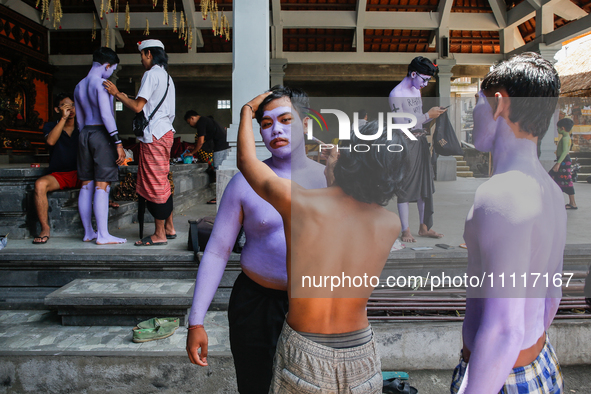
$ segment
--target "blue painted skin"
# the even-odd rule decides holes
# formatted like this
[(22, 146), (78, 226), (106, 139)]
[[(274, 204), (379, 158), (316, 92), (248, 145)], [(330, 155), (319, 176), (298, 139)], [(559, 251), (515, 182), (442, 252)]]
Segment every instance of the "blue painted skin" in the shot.
[[(467, 370), (459, 392), (463, 394), (498, 393), (515, 364), (521, 350), (529, 348), (537, 342), (550, 325), (557, 311), (561, 296), (561, 288), (540, 286), (544, 280), (540, 278), (537, 289), (533, 289), (533, 278), (529, 273), (548, 273), (551, 279), (556, 273), (562, 273), (564, 247), (566, 240), (566, 214), (561, 191), (539, 162), (537, 155), (537, 137), (527, 138), (516, 124), (506, 121), (507, 114), (493, 111), (484, 93), (480, 92), (478, 103), (474, 109), (474, 145), (479, 151), (492, 152), (494, 159), (493, 177), (477, 189), (473, 206), (467, 216), (464, 235), (468, 251), (468, 276), (487, 274), (480, 298), (468, 298), (463, 326), (463, 346), (471, 352)], [(527, 287), (523, 287), (521, 278), (515, 288), (508, 276), (503, 289), (497, 277), (502, 271), (508, 275), (516, 271), (518, 279), (523, 271), (528, 274)], [(496, 281), (490, 284), (489, 273), (494, 273)]]
[[(214, 227), (199, 267), (192, 306), (189, 318), (189, 325), (203, 324), (204, 317), (220, 282), (236, 238), (243, 225), (247, 241), (241, 253), (241, 267), (248, 276), (257, 283), (267, 288), (287, 290), (286, 243), (282, 218), (273, 206), (258, 196), (246, 181), (242, 174), (238, 173), (231, 180), (225, 190), (221, 200)], [(287, 179), (293, 179), (306, 188), (311, 189), (327, 187), (324, 175), (324, 166), (307, 158), (305, 153), (304, 124), (309, 118), (301, 119), (296, 111), (292, 109), (287, 98), (273, 100), (267, 107), (276, 107), (264, 113), (261, 128), (262, 138), (272, 157), (264, 161), (278, 176)], [(189, 336), (199, 335), (198, 346), (188, 346), (188, 353), (193, 356), (198, 365), (207, 365), (206, 355), (207, 337), (197, 330), (190, 330)], [(202, 352), (200, 357), (197, 352), (200, 347)], [(282, 100), (287, 102), (277, 106)], [(290, 114), (288, 123), (286, 114)]]

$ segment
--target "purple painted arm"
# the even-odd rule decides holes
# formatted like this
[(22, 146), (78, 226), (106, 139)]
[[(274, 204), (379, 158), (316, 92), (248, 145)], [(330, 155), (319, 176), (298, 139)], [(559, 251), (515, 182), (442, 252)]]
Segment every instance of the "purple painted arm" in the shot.
[(113, 100), (111, 96), (104, 88), (101, 81), (99, 85), (96, 88), (100, 114), (103, 123), (110, 135), (114, 134), (117, 130), (117, 126), (114, 118), (113, 107)]
[(199, 267), (194, 293), (192, 306), (189, 318), (189, 325), (203, 324), (204, 318), (222, 278), (230, 254), (241, 227), (241, 214), (242, 208), (240, 197), (244, 194), (243, 187), (248, 186), (240, 174), (237, 174), (229, 183), (224, 192), (216, 218), (211, 236), (209, 240)]

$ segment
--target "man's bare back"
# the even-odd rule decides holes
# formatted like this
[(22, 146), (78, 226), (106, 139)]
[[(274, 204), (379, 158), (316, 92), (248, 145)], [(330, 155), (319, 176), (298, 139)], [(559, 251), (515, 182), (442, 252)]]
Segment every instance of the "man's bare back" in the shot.
[(391, 247), (400, 232), (400, 222), (397, 215), (376, 204), (363, 203), (344, 193), (340, 187), (331, 187), (324, 189), (306, 190), (293, 183), (292, 190), (292, 209), (290, 218), (284, 218), (286, 229), (290, 309), (287, 319), (288, 324), (296, 331), (316, 333), (338, 333), (351, 332), (367, 327), (368, 323), (365, 308), (369, 297), (374, 288), (367, 279), (360, 287), (341, 287), (332, 291), (330, 285), (317, 288), (302, 287), (302, 277), (307, 276), (316, 277), (319, 284), (320, 277), (331, 276), (368, 277), (379, 276), (383, 269)]

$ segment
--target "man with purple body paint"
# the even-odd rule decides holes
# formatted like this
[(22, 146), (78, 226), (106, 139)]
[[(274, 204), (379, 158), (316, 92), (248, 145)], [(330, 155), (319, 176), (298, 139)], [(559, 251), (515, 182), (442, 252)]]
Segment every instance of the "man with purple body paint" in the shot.
[(451, 393), (477, 394), (498, 393), (562, 393), (564, 389), (559, 365), (546, 333), (557, 311), (561, 296), (561, 283), (555, 284), (553, 279), (562, 275), (563, 255), (566, 238), (566, 215), (561, 191), (539, 162), (537, 154), (537, 139), (543, 137), (549, 125), (556, 106), (560, 83), (554, 67), (537, 53), (524, 53), (497, 65), (483, 80), (479, 99), (474, 111), (474, 146), (482, 152), (492, 152), (494, 160), (493, 176), (477, 189), (473, 206), (466, 219), (464, 236), (468, 250), (467, 275), (485, 279), (481, 289), (472, 284), (468, 287), (463, 333), (462, 357), (453, 374)]
[(410, 167), (403, 188), (404, 194), (398, 197), (398, 209), (402, 227), (401, 238), (403, 242), (417, 242), (410, 232), (409, 221), (409, 202), (416, 202), (419, 213), (419, 235), (434, 238), (440, 238), (444, 235), (432, 230), (433, 198), (434, 189), (433, 174), (430, 159), (429, 145), (422, 125), (440, 116), (446, 110), (439, 107), (433, 107), (426, 113), (422, 113), (421, 89), (427, 86), (429, 80), (437, 73), (438, 69), (429, 59), (420, 56), (413, 59), (408, 68), (408, 75), (390, 92), (389, 99), (390, 107), (393, 112), (401, 112), (411, 114), (417, 117), (417, 123), (412, 133), (417, 137), (417, 141), (408, 140)]
[[(228, 308), (231, 348), (235, 363), (239, 393), (268, 393), (272, 375), (273, 357), (288, 307), (287, 296), (286, 243), (282, 219), (278, 212), (267, 202), (257, 195), (247, 182), (242, 174), (238, 173), (231, 180), (224, 192), (211, 236), (203, 255), (196, 280), (194, 297), (189, 320), (190, 327), (187, 342), (187, 350), (190, 360), (197, 365), (206, 366), (208, 339), (203, 323), (205, 315), (220, 282), (235, 240), (243, 225), (247, 241), (240, 256), (242, 271), (234, 285)], [(307, 158), (305, 152), (304, 125), (309, 119), (302, 116), (302, 109), (309, 106), (306, 94), (299, 90), (275, 86), (263, 105), (257, 120), (261, 126), (261, 132), (264, 143), (273, 156), (264, 162), (280, 177), (295, 180), (304, 187), (310, 189), (326, 187), (324, 166)], [(280, 104), (286, 97), (292, 106), (288, 112)]]
[[(125, 154), (119, 137), (114, 115), (113, 100), (103, 86), (103, 81), (111, 76), (117, 67), (119, 59), (116, 53), (108, 47), (102, 47), (94, 52), (92, 67), (88, 74), (76, 87), (74, 92), (78, 126), (80, 131), (78, 157), (78, 177), (82, 182), (78, 203), (80, 215), (85, 231), (83, 241), (88, 242), (96, 239), (96, 245), (125, 243), (126, 239), (115, 237), (109, 234), (108, 229), (109, 198), (110, 184), (119, 179), (118, 165), (124, 164)], [(98, 231), (94, 232), (92, 220), (93, 207)]]

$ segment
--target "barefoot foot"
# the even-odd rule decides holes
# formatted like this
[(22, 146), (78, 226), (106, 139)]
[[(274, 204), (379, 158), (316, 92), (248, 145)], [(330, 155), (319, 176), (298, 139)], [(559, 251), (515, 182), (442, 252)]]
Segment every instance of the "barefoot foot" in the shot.
[(411, 235), (410, 228), (409, 228), (406, 230), (402, 231), (401, 236), (402, 243), (403, 242), (416, 242), (416, 239)]
[(438, 239), (443, 237), (445, 235), (436, 232), (432, 229), (428, 230), (426, 226), (425, 225), (421, 225), (419, 231), (419, 236), (425, 237), (436, 238)]
[(106, 235), (108, 236), (101, 236), (97, 237), (96, 242), (97, 245), (116, 244), (121, 244), (126, 242), (126, 239), (122, 238), (115, 237), (109, 234)]
[(96, 231), (95, 233), (94, 230), (91, 234), (85, 233), (85, 235), (83, 239), (83, 242), (89, 242), (94, 240), (97, 239), (98, 235)]

